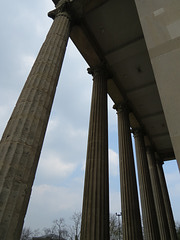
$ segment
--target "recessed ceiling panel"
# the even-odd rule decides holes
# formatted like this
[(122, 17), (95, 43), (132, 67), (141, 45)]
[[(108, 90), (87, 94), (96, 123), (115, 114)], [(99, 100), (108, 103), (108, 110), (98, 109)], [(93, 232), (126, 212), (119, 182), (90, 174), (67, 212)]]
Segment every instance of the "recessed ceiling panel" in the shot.
[[(155, 148), (166, 158), (170, 158), (174, 156), (171, 142), (164, 115), (152, 68), (138, 16), (134, 0), (114, 0), (98, 1), (92, 1), (89, 6), (88, 10), (80, 20), (80, 23), (73, 32), (73, 40), (87, 61), (91, 66), (96, 66), (105, 62), (109, 72), (108, 87), (108, 92), (115, 103), (118, 103), (127, 100), (132, 111), (130, 121), (132, 127), (143, 126), (150, 142), (154, 143)], [(80, 27), (80, 31), (76, 30)]]
[(161, 136), (153, 137), (152, 139), (157, 149), (157, 151), (158, 149), (160, 153), (162, 150), (165, 151), (172, 149), (172, 145), (169, 135), (163, 135)]
[(143, 52), (138, 55), (135, 55), (128, 58), (122, 60), (122, 61), (112, 65), (112, 69), (113, 73), (117, 76), (118, 80), (125, 91), (130, 91), (134, 89), (143, 87), (152, 83), (155, 83), (154, 78), (150, 64), (147, 64), (148, 61), (149, 63), (149, 59), (146, 52)]
[(163, 112), (159, 112), (161, 113), (154, 113), (153, 115), (149, 115), (143, 118), (141, 118), (141, 120), (144, 126), (147, 130), (149, 134), (151, 137), (156, 136), (162, 134), (168, 134), (167, 124), (166, 123)]
[(137, 115), (140, 116), (142, 118), (148, 115), (155, 114), (153, 113), (162, 111), (162, 107), (160, 101), (159, 96), (157, 92), (157, 88), (155, 84), (153, 85), (151, 85), (144, 88), (137, 89), (126, 94), (132, 106), (134, 106), (135, 111), (139, 114)]
[(127, 44), (127, 42), (131, 42), (135, 39), (142, 35), (142, 31), (140, 25), (137, 14), (135, 10), (135, 5), (134, 1), (128, 0), (112, 0), (107, 2), (101, 6), (95, 9), (86, 15), (85, 19), (89, 29), (94, 36), (101, 49), (103, 53), (107, 53), (118, 47), (122, 46)]

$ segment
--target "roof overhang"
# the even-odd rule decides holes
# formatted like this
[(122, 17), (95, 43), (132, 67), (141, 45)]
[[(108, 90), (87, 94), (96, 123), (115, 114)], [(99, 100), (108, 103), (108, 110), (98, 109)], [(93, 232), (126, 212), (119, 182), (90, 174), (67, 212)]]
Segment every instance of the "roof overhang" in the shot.
[[(109, 72), (108, 87), (108, 93), (112, 100), (117, 104), (123, 101), (127, 102), (131, 110), (130, 119), (130, 123), (132, 128), (142, 127), (150, 142), (163, 160), (175, 159), (174, 153), (165, 118), (149, 57), (139, 19), (134, 1), (128, 0), (91, 0), (83, 2), (83, 8), (80, 0), (74, 1), (73, 10), (76, 15), (81, 14), (77, 22), (73, 27), (71, 33), (71, 38), (74, 43), (86, 61), (91, 67), (96, 66), (104, 61)], [(81, 5), (81, 9), (77, 8)]]

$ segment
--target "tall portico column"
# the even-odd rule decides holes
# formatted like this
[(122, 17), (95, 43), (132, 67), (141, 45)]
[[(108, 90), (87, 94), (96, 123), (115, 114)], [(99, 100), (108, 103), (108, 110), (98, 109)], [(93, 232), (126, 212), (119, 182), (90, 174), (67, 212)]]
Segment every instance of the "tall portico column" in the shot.
[(23, 89), (13, 112), (3, 135), (0, 145), (0, 240), (19, 240), (29, 199), (42, 145), (48, 121), (53, 100), (65, 52), (66, 47), (70, 32), (70, 15), (67, 13), (68, 1), (61, 1), (56, 5), (56, 9), (49, 14), (55, 19), (45, 41), (40, 51)]
[(117, 110), (118, 120), (118, 125), (119, 147), (120, 174), (121, 198), (122, 218), (123, 240), (139, 240), (143, 239), (142, 234), (140, 214), (139, 207), (138, 195), (136, 181), (135, 169), (134, 162), (132, 146), (131, 135), (130, 131), (129, 114), (128, 110), (125, 104), (121, 104), (113, 106)]
[(144, 235), (146, 240), (159, 240), (160, 238), (158, 225), (156, 212), (153, 195), (150, 176), (148, 164), (147, 159), (146, 150), (144, 141), (144, 137), (143, 133), (141, 129), (134, 129), (133, 131), (135, 140), (135, 144), (137, 160), (138, 174), (140, 191), (141, 203), (143, 219), (144, 231)]
[(89, 69), (89, 73), (92, 73), (93, 77), (93, 87), (90, 118), (89, 129), (88, 143), (86, 164), (86, 168), (84, 188), (83, 208), (82, 213), (81, 240), (109, 240), (109, 189), (108, 166), (108, 134), (107, 111), (107, 77), (103, 67), (98, 67)]
[(170, 201), (167, 187), (166, 182), (162, 165), (163, 163), (162, 161), (158, 161), (157, 164), (158, 173), (161, 187), (162, 191), (162, 193), (164, 201), (166, 213), (169, 227), (171, 239), (173, 240), (177, 240), (177, 234), (176, 232), (174, 219), (172, 210)]
[(151, 181), (152, 185), (153, 193), (155, 204), (156, 209), (157, 217), (159, 228), (161, 240), (167, 240), (171, 239), (170, 236), (169, 228), (166, 214), (163, 197), (158, 174), (156, 164), (156, 160), (154, 154), (154, 153), (151, 147), (147, 147), (147, 156), (150, 173)]

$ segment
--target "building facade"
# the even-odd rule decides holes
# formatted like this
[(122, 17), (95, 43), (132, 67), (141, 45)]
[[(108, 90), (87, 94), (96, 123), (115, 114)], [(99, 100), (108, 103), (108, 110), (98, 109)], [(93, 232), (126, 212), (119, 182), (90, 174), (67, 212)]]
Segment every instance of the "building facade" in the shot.
[(135, 140), (144, 234), (145, 239), (160, 239), (164, 240), (177, 239), (172, 211), (162, 166), (164, 161), (176, 158), (179, 166), (180, 161), (179, 134), (178, 126), (180, 115), (178, 110), (179, 90), (180, 85), (178, 79), (180, 69), (179, 64), (179, 32), (180, 17), (178, 10), (180, 6), (180, 2), (167, 0), (164, 4), (159, 0), (155, 2), (132, 0), (121, 1), (117, 0), (54, 0), (55, 9), (48, 14), (53, 19), (53, 23), (37, 57), (2, 137), (0, 145), (0, 187), (1, 191), (0, 202), (0, 240), (19, 240), (28, 204), (42, 146), (67, 44), (69, 36), (89, 65), (88, 73), (92, 75), (93, 85), (85, 176), (81, 234), (81, 240), (109, 240), (109, 189), (108, 166), (108, 132), (107, 109), (107, 93), (111, 97), (118, 120), (119, 154), (123, 239), (143, 239), (142, 229), (133, 154), (131, 138), (132, 132)]

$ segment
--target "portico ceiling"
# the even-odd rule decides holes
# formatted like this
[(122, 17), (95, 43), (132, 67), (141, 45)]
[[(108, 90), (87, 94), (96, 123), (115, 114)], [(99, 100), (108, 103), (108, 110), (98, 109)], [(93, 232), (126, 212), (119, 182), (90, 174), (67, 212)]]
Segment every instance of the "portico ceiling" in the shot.
[[(109, 72), (108, 87), (108, 94), (116, 104), (126, 100), (131, 110), (130, 118), (131, 128), (142, 126), (149, 140), (164, 160), (174, 159), (174, 154), (167, 126), (156, 84), (154, 76), (141, 27), (137, 13), (134, 1), (130, 0), (90, 0), (84, 5), (83, 12), (81, 11), (81, 17), (73, 27), (71, 34), (71, 38), (84, 58), (91, 67), (99, 64), (105, 62)], [(77, 12), (78, 1), (75, 1), (73, 10)]]

